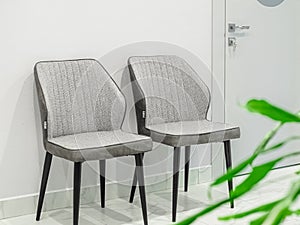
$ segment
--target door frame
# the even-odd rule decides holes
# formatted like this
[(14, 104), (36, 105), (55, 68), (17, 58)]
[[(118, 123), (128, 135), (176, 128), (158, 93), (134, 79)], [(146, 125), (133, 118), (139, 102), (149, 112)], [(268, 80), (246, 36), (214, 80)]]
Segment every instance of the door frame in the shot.
[[(226, 84), (225, 86), (226, 72), (226, 31), (226, 8), (227, 0), (212, 0), (211, 5), (212, 3), (212, 57), (211, 61), (212, 65), (212, 99), (213, 99), (211, 107), (212, 107), (212, 120), (215, 121), (225, 122), (226, 117), (225, 116)], [(225, 172), (224, 153), (223, 147), (223, 143), (219, 143), (217, 144), (212, 144), (212, 152), (211, 156), (212, 170), (212, 179), (215, 179)]]

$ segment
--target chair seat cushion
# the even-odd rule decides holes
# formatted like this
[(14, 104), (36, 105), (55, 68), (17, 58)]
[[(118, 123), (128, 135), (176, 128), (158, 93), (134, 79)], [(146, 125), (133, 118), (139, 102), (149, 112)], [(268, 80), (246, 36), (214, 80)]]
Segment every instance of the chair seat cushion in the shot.
[(221, 142), (232, 139), (239, 138), (240, 136), (240, 129), (239, 127), (223, 123), (213, 122), (206, 120), (199, 121), (184, 121), (168, 123), (157, 124), (153, 125), (149, 125), (146, 127), (149, 132), (151, 137), (153, 141), (176, 147), (193, 145), (217, 142)]
[(115, 130), (113, 131), (108, 131), (92, 132), (69, 135), (62, 136), (54, 138), (48, 140), (46, 150), (54, 155), (76, 162), (81, 162), (91, 160), (99, 160), (142, 153), (152, 150), (152, 142), (151, 138), (122, 131), (123, 130)]

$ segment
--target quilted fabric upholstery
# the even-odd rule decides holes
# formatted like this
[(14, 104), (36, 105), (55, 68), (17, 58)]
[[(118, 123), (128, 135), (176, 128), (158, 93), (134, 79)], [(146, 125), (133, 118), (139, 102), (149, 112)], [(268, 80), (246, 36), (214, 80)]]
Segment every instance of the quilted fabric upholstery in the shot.
[(131, 81), (135, 102), (139, 133), (150, 136), (154, 141), (176, 147), (215, 142), (220, 142), (240, 137), (240, 131), (239, 127), (226, 124), (207, 121), (207, 113), (210, 102), (210, 93), (208, 88), (200, 78), (200, 77), (189, 65), (186, 61), (176, 56), (164, 55), (160, 56), (137, 56), (131, 57), (128, 61)]
[(120, 128), (124, 117), (125, 109), (125, 100), (123, 96), (116, 85), (101, 65), (97, 61), (88, 59), (82, 60), (55, 61), (47, 62), (41, 62), (37, 63), (35, 68), (44, 96), (47, 107), (48, 115), (48, 138), (53, 138), (61, 136), (86, 132), (103, 131), (114, 130)]
[(120, 156), (124, 156), (128, 155), (137, 154), (148, 151), (152, 149), (152, 143), (151, 138), (144, 136), (128, 133), (121, 130), (116, 130), (114, 131), (105, 131), (84, 133), (62, 136), (50, 139), (47, 148), (50, 153), (64, 158), (73, 161), (99, 160), (103, 159), (107, 159)]
[(228, 140), (234, 139), (240, 137), (240, 127), (223, 123), (213, 122), (205, 120), (199, 121), (183, 121), (170, 123), (166, 123), (147, 126), (151, 133), (151, 137), (154, 141), (177, 147), (184, 146), (217, 142), (222, 142)]
[(88, 160), (98, 160), (121, 156), (146, 152), (152, 150), (152, 143), (151, 138), (122, 131), (121, 128), (125, 114), (126, 103), (123, 95), (117, 86), (99, 62), (91, 59), (82, 59), (78, 60), (52, 61), (39, 62), (35, 65), (35, 77), (41, 112), (42, 123), (47, 122), (47, 126), (43, 129), (45, 149), (51, 154), (76, 162), (82, 162)]
[(209, 89), (186, 61), (176, 56), (142, 56), (138, 57), (132, 57), (129, 59), (129, 63), (137, 81), (143, 92), (146, 104), (146, 125), (182, 121), (200, 120), (205, 119), (208, 110), (210, 99)]

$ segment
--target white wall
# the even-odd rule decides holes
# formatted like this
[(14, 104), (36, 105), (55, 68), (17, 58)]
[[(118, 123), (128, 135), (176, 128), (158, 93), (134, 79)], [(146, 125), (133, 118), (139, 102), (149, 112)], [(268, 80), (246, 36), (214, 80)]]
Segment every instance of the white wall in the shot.
[[(207, 65), (211, 65), (211, 0), (146, 0), (112, 0), (108, 1), (100, 0), (87, 0), (83, 1), (73, 0), (51, 0), (46, 1), (36, 0), (17, 1), (3, 0), (0, 4), (0, 120), (1, 127), (0, 132), (0, 199), (19, 196), (38, 192), (44, 156), (41, 140), (41, 131), (32, 74), (34, 63), (41, 60), (91, 57), (100, 59), (117, 80), (122, 83), (119, 74), (114, 72), (124, 65), (128, 56), (142, 52), (151, 53), (183, 53), (193, 65), (197, 66), (196, 56), (203, 60)], [(73, 169), (72, 164), (68, 163), (63, 160), (55, 158), (52, 165), (48, 190), (64, 189), (71, 186)], [(209, 150), (204, 150), (194, 156), (193, 166), (197, 166), (210, 164), (210, 157)], [(91, 167), (84, 165), (83, 178), (83, 185), (96, 183), (98, 177)], [(146, 157), (146, 164), (150, 165), (161, 158), (160, 153), (156, 151)], [(171, 157), (164, 168), (152, 167), (147, 173), (160, 173), (170, 169)], [(133, 45), (123, 48), (118, 47), (141, 41), (154, 41), (167, 42), (175, 45), (152, 42)], [(109, 165), (108, 173), (113, 176), (116, 172), (113, 160)], [(123, 172), (127, 178), (131, 175), (131, 170)], [(119, 58), (117, 52), (122, 52)], [(205, 78), (208, 83), (210, 78)], [(140, 50), (145, 47), (149, 49)]]
[[(296, 53), (297, 53), (296, 55), (296, 59), (298, 63), (297, 71), (295, 72), (299, 75), (297, 76), (298, 80), (296, 81), (298, 85), (299, 83), (300, 85), (300, 64), (299, 66), (300, 58), (300, 40), (299, 42), (300, 38), (300, 13), (299, 15), (300, 7), (300, 1), (299, 2), (298, 0), (295, 8), (296, 20), (298, 25), (296, 26), (297, 28), (297, 35), (296, 40), (298, 40), (297, 44)], [(298, 95), (298, 99), (300, 100), (300, 95)]]

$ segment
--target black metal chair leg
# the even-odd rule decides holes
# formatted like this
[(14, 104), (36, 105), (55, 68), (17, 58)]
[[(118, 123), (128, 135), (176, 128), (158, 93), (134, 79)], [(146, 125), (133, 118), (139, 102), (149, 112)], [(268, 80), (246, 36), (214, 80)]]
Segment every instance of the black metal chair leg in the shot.
[(147, 208), (146, 201), (145, 188), (144, 179), (143, 162), (143, 155), (141, 154), (137, 154), (136, 156), (135, 154), (136, 166), (136, 175), (139, 186), (140, 195), (142, 210), (143, 215), (144, 225), (148, 225)]
[[(129, 202), (132, 203), (133, 203), (135, 193), (136, 189), (137, 182), (136, 169), (135, 170), (133, 180), (132, 187), (131, 189)], [(142, 161), (144, 157), (144, 153), (140, 154), (142, 155)]]
[(100, 168), (100, 190), (101, 206), (103, 208), (105, 208), (105, 182), (106, 160), (100, 160), (99, 164)]
[(41, 183), (39, 198), (38, 204), (36, 217), (36, 221), (39, 221), (40, 219), (42, 208), (44, 200), (45, 193), (47, 185), (49, 175), (52, 159), (53, 158), (52, 154), (51, 154), (47, 152), (45, 158), (43, 172)]
[(174, 148), (173, 163), (173, 190), (172, 207), (172, 222), (176, 222), (177, 205), (178, 193), (179, 174), (180, 156), (180, 147), (176, 147)]
[(137, 182), (136, 169), (135, 170), (133, 180), (133, 181), (130, 194), (129, 202), (132, 203), (133, 203), (135, 193), (136, 189)]
[(185, 149), (185, 176), (184, 191), (187, 192), (188, 190), (189, 175), (190, 159), (190, 154), (191, 146), (186, 146)]
[(81, 162), (75, 162), (74, 165), (74, 184), (73, 189), (74, 187), (73, 196), (73, 225), (78, 225), (79, 221), (79, 216), (80, 198), (81, 178), (82, 164)]
[[(226, 167), (227, 171), (232, 167), (232, 163), (231, 150), (231, 144), (229, 140), (227, 141), (225, 141), (224, 144), (225, 155), (226, 163)], [(233, 182), (232, 180), (228, 180), (228, 185), (229, 195), (230, 197), (230, 194), (233, 189)], [(230, 207), (233, 208), (234, 208), (234, 203), (233, 199), (230, 203)]]

